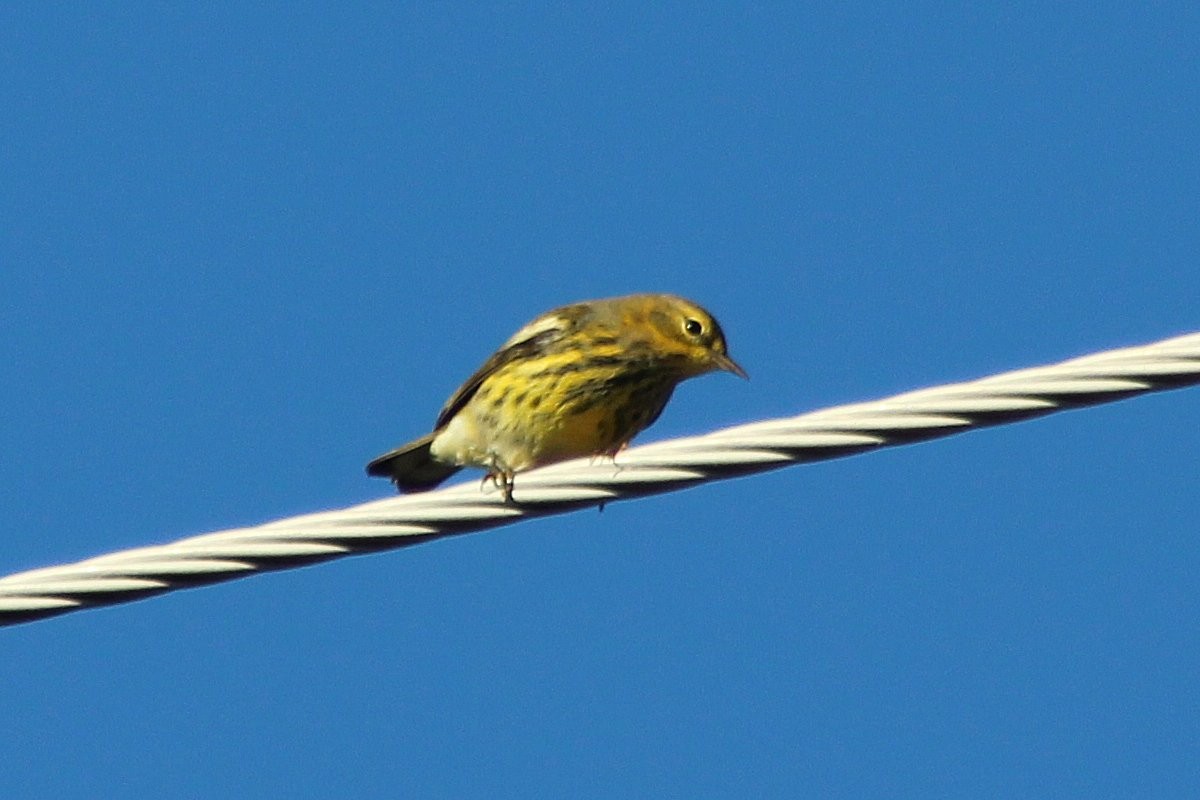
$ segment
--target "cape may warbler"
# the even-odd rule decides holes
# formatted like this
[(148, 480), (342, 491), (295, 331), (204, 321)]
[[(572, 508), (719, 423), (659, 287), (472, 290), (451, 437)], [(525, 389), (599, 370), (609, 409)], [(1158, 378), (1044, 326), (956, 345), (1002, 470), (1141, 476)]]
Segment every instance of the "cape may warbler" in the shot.
[(673, 295), (643, 294), (573, 304), (549, 311), (520, 329), (459, 388), (443, 407), (430, 434), (384, 454), (367, 465), (368, 475), (390, 478), (402, 492), (430, 490), (464, 466), (481, 466), (510, 501), (514, 474), (533, 467), (581, 456), (614, 455), (658, 418), (678, 382), (715, 370), (726, 370), (744, 378), (747, 374), (728, 356), (724, 335), (716, 320), (700, 306)]

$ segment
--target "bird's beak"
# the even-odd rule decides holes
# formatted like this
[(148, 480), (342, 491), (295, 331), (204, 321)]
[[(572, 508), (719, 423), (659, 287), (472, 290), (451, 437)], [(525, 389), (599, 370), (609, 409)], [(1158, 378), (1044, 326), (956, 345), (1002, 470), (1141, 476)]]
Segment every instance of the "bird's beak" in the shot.
[(749, 377), (745, 370), (725, 354), (717, 353), (712, 353), (712, 362), (720, 369), (731, 373), (741, 378), (748, 380)]

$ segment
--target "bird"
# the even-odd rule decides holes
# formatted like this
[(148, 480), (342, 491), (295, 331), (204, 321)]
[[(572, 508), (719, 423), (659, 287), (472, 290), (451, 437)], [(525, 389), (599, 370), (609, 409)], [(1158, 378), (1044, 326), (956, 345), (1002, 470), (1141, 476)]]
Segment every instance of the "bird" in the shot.
[(746, 379), (749, 375), (728, 355), (725, 334), (713, 315), (692, 301), (671, 294), (636, 294), (574, 303), (545, 312), (514, 333), (444, 404), (430, 433), (373, 459), (365, 468), (369, 476), (389, 478), (400, 492), (418, 492), (434, 488), (464, 467), (480, 467), (510, 503), (517, 472), (585, 455), (615, 457), (637, 434), (656, 422), (679, 382), (714, 371), (725, 371)]

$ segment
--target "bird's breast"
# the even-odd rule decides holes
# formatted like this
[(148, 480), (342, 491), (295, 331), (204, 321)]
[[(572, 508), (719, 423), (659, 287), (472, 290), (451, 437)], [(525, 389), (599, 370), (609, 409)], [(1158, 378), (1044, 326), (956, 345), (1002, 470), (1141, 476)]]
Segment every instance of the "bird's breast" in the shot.
[(437, 459), (460, 465), (498, 466), (516, 471), (567, 459), (613, 452), (625, 444), (656, 419), (670, 397), (676, 381), (651, 374), (625, 380), (573, 384), (565, 376), (555, 384), (533, 387), (533, 391), (498, 393), (494, 391), (481, 392), (449, 421), (433, 442), (432, 453)]

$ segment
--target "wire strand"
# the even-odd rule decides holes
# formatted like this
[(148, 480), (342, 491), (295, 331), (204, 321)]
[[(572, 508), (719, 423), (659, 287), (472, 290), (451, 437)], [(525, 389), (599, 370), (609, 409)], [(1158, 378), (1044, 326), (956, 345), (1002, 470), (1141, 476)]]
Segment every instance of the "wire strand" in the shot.
[(498, 490), (472, 482), (422, 494), (387, 498), (343, 509), (293, 517), (254, 526), (198, 535), (167, 544), (120, 551), (74, 563), (22, 572), (0, 578), (0, 625), (11, 625), (81, 609), (132, 601), (159, 594), (347, 556), (407, 546), (437, 538), (511, 524), (523, 519), (675, 490), (700, 483), (942, 437), (976, 428), (1019, 421), (1059, 411), (1118, 400), (1138, 394), (1183, 387), (1200, 382), (1200, 332), (1150, 344), (1102, 352), (1053, 365), (1013, 371), (971, 381), (918, 390), (875, 401), (833, 407), (796, 416), (741, 425), (702, 435), (647, 444), (622, 452), (619, 462), (579, 459), (519, 474), (512, 503), (504, 503)]

